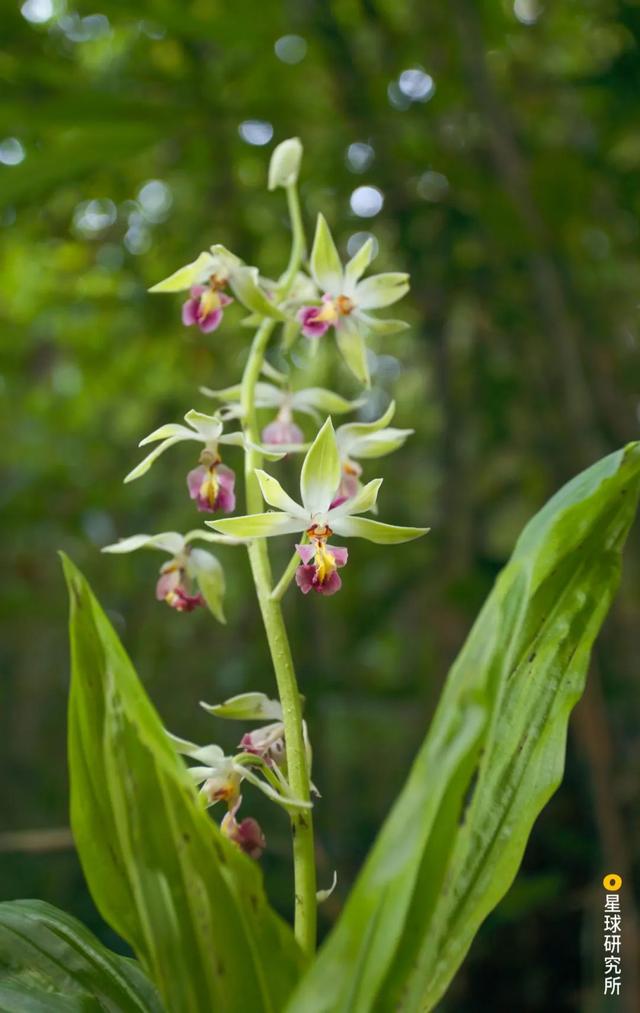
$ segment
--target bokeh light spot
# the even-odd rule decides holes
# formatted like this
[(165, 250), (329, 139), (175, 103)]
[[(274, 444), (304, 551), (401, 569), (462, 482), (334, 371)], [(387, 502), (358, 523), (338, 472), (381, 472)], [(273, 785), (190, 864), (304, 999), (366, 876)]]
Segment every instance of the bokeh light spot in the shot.
[(375, 156), (374, 148), (369, 144), (365, 142), (355, 142), (350, 144), (347, 150), (346, 157), (347, 165), (352, 172), (361, 173), (368, 169), (372, 163)]
[(0, 141), (0, 163), (9, 166), (14, 166), (20, 164), (24, 159), (26, 155), (24, 147), (18, 139), (14, 137), (9, 137)]
[(31, 23), (36, 24), (43, 24), (50, 20), (54, 17), (55, 11), (53, 0), (25, 0), (21, 7), (21, 13), (24, 18)]
[(513, 8), (515, 16), (519, 22), (525, 25), (534, 25), (538, 20), (542, 12), (542, 8), (538, 0), (514, 0)]
[(351, 209), (353, 213), (360, 217), (372, 217), (378, 214), (382, 209), (384, 202), (384, 196), (378, 188), (367, 185), (356, 188), (351, 195), (350, 202)]
[(305, 39), (298, 35), (290, 34), (281, 37), (275, 42), (274, 47), (275, 54), (282, 62), (293, 65), (301, 62), (307, 54), (307, 44)]
[(447, 196), (449, 189), (449, 183), (447, 177), (441, 173), (432, 170), (428, 170), (421, 175), (417, 184), (417, 190), (418, 194), (422, 199), (433, 202), (437, 202), (442, 200)]
[(147, 182), (139, 189), (137, 199), (146, 218), (153, 222), (160, 222), (165, 220), (173, 202), (171, 190), (167, 184), (160, 180), (154, 179)]
[(432, 77), (422, 69), (418, 68), (411, 68), (403, 71), (398, 78), (398, 86), (401, 93), (412, 102), (417, 101), (428, 101), (434, 93), (435, 89), (435, 84)]
[(263, 146), (269, 143), (273, 136), (273, 126), (269, 122), (255, 119), (243, 121), (238, 127), (238, 131), (242, 139), (247, 143), (257, 146)]
[(111, 199), (93, 199), (81, 203), (76, 207), (73, 217), (73, 225), (75, 230), (86, 236), (101, 232), (113, 225), (117, 218), (117, 207)]

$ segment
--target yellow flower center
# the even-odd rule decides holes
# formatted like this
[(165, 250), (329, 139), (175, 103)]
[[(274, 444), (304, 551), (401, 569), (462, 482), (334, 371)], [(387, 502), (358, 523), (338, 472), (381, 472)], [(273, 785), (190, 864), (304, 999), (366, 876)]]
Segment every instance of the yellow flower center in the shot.
[(338, 315), (334, 301), (327, 300), (324, 304), (322, 308), (317, 309), (313, 317), (313, 322), (325, 322), (332, 324), (336, 322)]
[(221, 302), (220, 296), (217, 291), (211, 289), (207, 289), (201, 294), (199, 303), (198, 314), (201, 319), (206, 317), (213, 312), (220, 308)]
[(205, 477), (200, 485), (199, 495), (209, 503), (213, 507), (217, 498), (219, 489), (219, 483), (215, 474), (215, 466), (211, 466), (207, 470)]
[(336, 301), (337, 313), (342, 316), (346, 316), (350, 314), (354, 308), (354, 303), (348, 296), (340, 295)]
[(326, 547), (326, 543), (322, 540), (315, 543), (315, 552), (314, 563), (316, 570), (316, 575), (319, 582), (323, 584), (336, 569), (335, 556)]
[(223, 289), (227, 285), (228, 281), (228, 276), (226, 275), (213, 274), (209, 279), (209, 284), (212, 289)]
[(318, 309), (314, 315), (313, 322), (326, 322), (330, 324), (335, 324), (340, 316), (346, 316), (350, 314), (354, 308), (354, 304), (350, 298), (340, 294), (335, 300), (331, 299), (324, 302), (323, 307)]

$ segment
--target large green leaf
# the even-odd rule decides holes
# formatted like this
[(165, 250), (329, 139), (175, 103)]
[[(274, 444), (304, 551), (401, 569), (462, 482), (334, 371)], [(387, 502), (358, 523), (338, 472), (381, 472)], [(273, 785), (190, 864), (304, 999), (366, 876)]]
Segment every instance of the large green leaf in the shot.
[(107, 1011), (111, 1013), (162, 1013), (162, 1007), (155, 989), (135, 962), (110, 952), (76, 919), (44, 902), (27, 900), (0, 903), (0, 1009), (5, 1013), (36, 1013), (48, 1011)]
[(338, 924), (289, 1005), (290, 1013), (430, 1010), (442, 996), (465, 955), (481, 922), (509, 888), (517, 871), (534, 820), (562, 779), (568, 715), (582, 693), (591, 647), (618, 583), (621, 549), (636, 509), (640, 469), (640, 446), (635, 444), (602, 460), (564, 487), (527, 526), (451, 671), (430, 730), (405, 787), (384, 826)]
[(69, 746), (72, 826), (83, 868), (96, 903), (107, 921), (130, 943), (170, 1010), (193, 1013), (214, 1009), (229, 1011), (280, 1011), (300, 974), (302, 957), (289, 927), (267, 905), (260, 869), (223, 836), (201, 806), (191, 782), (116, 635), (81, 574), (67, 558), (63, 560), (71, 601), (72, 682), (69, 715)]

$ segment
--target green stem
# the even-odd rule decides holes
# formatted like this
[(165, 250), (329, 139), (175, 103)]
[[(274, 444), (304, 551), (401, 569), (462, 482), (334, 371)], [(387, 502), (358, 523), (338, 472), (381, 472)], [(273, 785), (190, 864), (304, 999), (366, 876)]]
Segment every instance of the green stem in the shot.
[[(287, 767), (290, 786), (295, 797), (305, 801), (310, 800), (310, 778), (303, 735), (301, 702), (288, 638), (279, 602), (272, 599), (272, 573), (265, 539), (259, 539), (249, 544), (249, 557), (274, 669), (282, 709), (287, 753)], [(312, 817), (311, 810), (290, 813), (292, 827), (295, 895), (295, 935), (304, 952), (311, 955), (316, 947), (316, 875)], [(256, 333), (243, 376), (241, 402), (245, 433), (254, 444), (259, 442), (255, 405), (255, 386), (260, 373), (267, 345), (275, 324), (273, 320), (265, 319)], [(262, 458), (258, 450), (247, 450), (245, 457), (245, 472), (247, 513), (262, 512), (263, 500), (254, 470), (262, 465)]]
[(304, 229), (298, 193), (296, 185), (289, 185), (287, 189), (287, 197), (288, 207), (292, 228), (292, 247), (288, 266), (280, 281), (278, 288), (278, 296), (281, 298), (287, 294), (293, 285), (305, 252), (305, 242)]

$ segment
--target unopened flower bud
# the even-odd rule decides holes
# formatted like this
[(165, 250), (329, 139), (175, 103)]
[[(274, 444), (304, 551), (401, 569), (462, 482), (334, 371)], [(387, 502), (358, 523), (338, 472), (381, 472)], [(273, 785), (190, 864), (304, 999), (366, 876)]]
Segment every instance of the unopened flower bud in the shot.
[(268, 177), (268, 189), (273, 190), (279, 187), (287, 187), (297, 182), (303, 150), (303, 146), (299, 138), (290, 138), (280, 143), (274, 150), (271, 158)]

